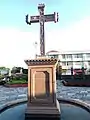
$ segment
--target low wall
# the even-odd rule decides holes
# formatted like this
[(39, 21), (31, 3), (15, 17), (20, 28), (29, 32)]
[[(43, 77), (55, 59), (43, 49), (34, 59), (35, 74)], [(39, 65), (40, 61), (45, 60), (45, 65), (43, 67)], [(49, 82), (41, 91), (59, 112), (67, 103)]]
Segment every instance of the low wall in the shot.
[(90, 80), (90, 75), (62, 75), (60, 76), (62, 80), (72, 79), (72, 78), (77, 80), (80, 79)]
[(28, 87), (28, 84), (24, 83), (26, 84), (22, 83), (24, 84), (4, 84), (5, 87)]
[[(81, 107), (82, 108), (86, 110), (90, 113), (90, 105), (89, 105), (86, 103), (79, 100), (71, 99), (67, 99), (69, 100), (61, 98), (57, 98), (59, 102), (59, 103), (70, 104)], [(11, 102), (4, 105), (0, 108), (0, 113), (1, 113), (8, 109), (12, 107), (20, 104), (27, 103), (27, 99), (24, 99), (20, 100), (16, 100)]]
[(84, 87), (85, 86), (90, 87), (90, 75), (62, 75), (60, 80), (62, 80), (62, 83), (66, 86), (83, 86)]

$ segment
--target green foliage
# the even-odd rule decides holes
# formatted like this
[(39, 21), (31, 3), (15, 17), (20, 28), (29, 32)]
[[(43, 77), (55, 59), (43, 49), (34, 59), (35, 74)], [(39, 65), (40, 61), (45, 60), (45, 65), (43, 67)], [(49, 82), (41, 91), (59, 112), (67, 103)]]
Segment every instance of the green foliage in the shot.
[(7, 68), (5, 67), (0, 67), (0, 69), (4, 69), (3, 70)]
[(24, 79), (19, 79), (21, 80), (16, 79), (12, 79), (14, 80), (10, 80), (10, 81), (6, 83), (11, 84), (24, 84), (28, 82)]
[(24, 74), (28, 74), (28, 69), (25, 69), (21, 67), (13, 67), (11, 71), (11, 73), (16, 74), (16, 73), (20, 73), (21, 68), (23, 73)]
[(20, 71), (21, 67), (13, 67), (11, 71), (11, 73), (15, 74), (16, 73), (20, 73)]
[(28, 75), (26, 74), (18, 74), (11, 76), (11, 79), (15, 79), (19, 80), (23, 79), (27, 81), (28, 81)]
[(0, 79), (4, 78), (4, 75), (0, 75)]
[(1, 68), (0, 66), (0, 70), (10, 70), (10, 68), (7, 68), (3, 66)]
[[(0, 76), (1, 74), (8, 75), (9, 74), (9, 70), (11, 69), (4, 67), (0, 67)], [(5, 72), (5, 73), (4, 74), (4, 72)]]

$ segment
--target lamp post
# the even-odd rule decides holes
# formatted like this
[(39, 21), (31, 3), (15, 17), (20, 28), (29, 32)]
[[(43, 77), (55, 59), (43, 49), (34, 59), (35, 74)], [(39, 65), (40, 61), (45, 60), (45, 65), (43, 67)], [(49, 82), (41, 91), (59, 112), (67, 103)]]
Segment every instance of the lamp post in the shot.
[(82, 53), (82, 71), (83, 79), (86, 77), (83, 75), (85, 75), (84, 70), (84, 55)]

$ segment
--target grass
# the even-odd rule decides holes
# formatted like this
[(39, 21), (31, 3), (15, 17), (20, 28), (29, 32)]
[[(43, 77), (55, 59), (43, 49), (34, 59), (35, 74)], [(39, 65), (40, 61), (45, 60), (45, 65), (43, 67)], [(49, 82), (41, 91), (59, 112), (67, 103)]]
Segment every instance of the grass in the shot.
[(29, 83), (25, 80), (23, 79), (17, 80), (19, 79), (12, 79), (14, 80), (10, 80), (10, 81), (6, 83), (9, 84), (26, 84)]

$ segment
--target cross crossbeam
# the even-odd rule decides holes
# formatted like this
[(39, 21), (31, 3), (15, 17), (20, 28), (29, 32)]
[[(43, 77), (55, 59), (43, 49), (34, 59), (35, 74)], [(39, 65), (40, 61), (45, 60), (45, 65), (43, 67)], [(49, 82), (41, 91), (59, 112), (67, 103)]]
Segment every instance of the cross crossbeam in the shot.
[[(49, 22), (54, 21), (56, 23), (58, 20), (58, 13), (53, 12), (55, 13), (54, 14), (50, 14), (44, 15), (44, 22)], [(40, 19), (40, 16), (38, 15), (36, 16), (32, 16), (26, 15), (26, 23), (31, 25), (31, 23), (38, 23)]]
[(30, 25), (33, 23), (40, 23), (40, 52), (41, 56), (45, 56), (45, 46), (44, 33), (44, 23), (46, 22), (50, 22), (54, 21), (55, 23), (58, 22), (58, 13), (54, 12), (54, 14), (50, 14), (44, 15), (44, 9), (45, 5), (43, 4), (39, 4), (38, 6), (39, 14), (41, 15), (32, 16), (26, 15), (26, 23)]

